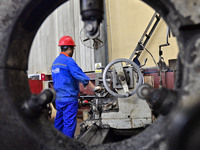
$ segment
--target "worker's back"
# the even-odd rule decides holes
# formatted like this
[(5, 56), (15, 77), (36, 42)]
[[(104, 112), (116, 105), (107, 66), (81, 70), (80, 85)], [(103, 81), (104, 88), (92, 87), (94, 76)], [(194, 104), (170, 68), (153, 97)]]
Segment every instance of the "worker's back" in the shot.
[(73, 67), (73, 65), (69, 65), (73, 63), (74, 62), (70, 63), (71, 61), (75, 61), (70, 57), (68, 57), (62, 54), (57, 57), (52, 66), (52, 75), (54, 88), (56, 92), (57, 98), (56, 96), (56, 100), (61, 101), (73, 101), (78, 99), (79, 87), (79, 81), (77, 80), (71, 75), (69, 67)]
[(76, 63), (73, 58), (67, 56), (65, 53), (61, 52), (61, 54), (57, 57), (52, 66), (52, 76), (53, 80), (54, 88), (56, 92), (57, 96), (56, 100), (61, 101), (73, 101), (78, 99), (79, 89), (79, 83), (80, 81), (83, 85), (87, 85), (87, 84), (90, 79), (90, 78), (85, 75), (85, 74), (81, 69)]

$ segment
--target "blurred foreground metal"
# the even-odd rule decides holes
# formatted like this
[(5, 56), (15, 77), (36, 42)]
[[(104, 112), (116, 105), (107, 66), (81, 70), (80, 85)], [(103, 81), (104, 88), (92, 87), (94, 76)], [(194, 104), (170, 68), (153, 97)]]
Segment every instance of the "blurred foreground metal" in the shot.
[(27, 73), (28, 56), (33, 39), (39, 27), (46, 17), (58, 6), (65, 2), (65, 0), (20, 0), (16, 1), (10, 0), (5, 1), (1, 0), (0, 3), (0, 88), (1, 101), (0, 114), (0, 125), (1, 129), (0, 136), (1, 149), (30, 150), (48, 149), (47, 150), (55, 149), (59, 150), (64, 149), (91, 149), (100, 150), (107, 149), (114, 150), (163, 149), (188, 150), (192, 149), (195, 150), (200, 148), (200, 144), (199, 134), (200, 128), (199, 124), (200, 120), (199, 116), (200, 104), (200, 55), (200, 11), (199, 13), (200, 4), (200, 0), (185, 0), (181, 1), (173, 0), (159, 0), (155, 1), (143, 0), (155, 9), (165, 20), (171, 29), (173, 33), (177, 38), (180, 50), (178, 62), (178, 68), (176, 84), (177, 97), (178, 97), (177, 103), (167, 116), (160, 116), (155, 123), (150, 126), (143, 132), (122, 142), (101, 145), (90, 147), (79, 142), (66, 137), (57, 131), (48, 121), (44, 114), (35, 119), (30, 119), (25, 116), (21, 108), (25, 101), (31, 97), (31, 95), (28, 84)]

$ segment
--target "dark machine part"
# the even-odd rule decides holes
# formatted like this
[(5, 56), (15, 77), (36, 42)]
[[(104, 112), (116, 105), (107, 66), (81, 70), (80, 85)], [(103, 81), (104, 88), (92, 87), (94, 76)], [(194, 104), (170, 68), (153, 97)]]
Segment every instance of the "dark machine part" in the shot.
[[(141, 133), (135, 136), (123, 141), (90, 147), (80, 142), (68, 138), (55, 129), (43, 115), (35, 119), (28, 119), (21, 113), (21, 108), (25, 101), (31, 97), (27, 76), (28, 57), (33, 40), (40, 26), (50, 13), (51, 13), (60, 5), (67, 1), (65, 0), (9, 0), (5, 1), (1, 0), (0, 14), (0, 93), (1, 97), (0, 118), (0, 129), (1, 127), (0, 137), (1, 149), (30, 150), (67, 150), (65, 149), (75, 150), (79, 149), (84, 150), (103, 150), (107, 149), (112, 150), (153, 150), (157, 149), (170, 150), (172, 145), (175, 150), (183, 150), (179, 146), (172, 144), (175, 142), (180, 145), (182, 142), (181, 137), (183, 130), (177, 133), (169, 126), (174, 124), (173, 129), (184, 127), (175, 123), (179, 115), (185, 113), (191, 121), (188, 122), (184, 116), (182, 121), (187, 123), (188, 131), (188, 142), (193, 144), (188, 144), (183, 148), (186, 150), (199, 149), (200, 138), (194, 138), (199, 136), (199, 112), (191, 110), (200, 110), (200, 106), (190, 100), (193, 98), (199, 100), (200, 82), (200, 74), (199, 67), (200, 61), (199, 57), (200, 49), (200, 21), (199, 14), (200, 0), (186, 0), (182, 1), (168, 0), (143, 0), (158, 12), (170, 27), (177, 39), (179, 47), (179, 55), (176, 82), (176, 87), (180, 91), (188, 91), (184, 97), (180, 92), (178, 102), (179, 107), (174, 108), (169, 115), (165, 116), (160, 115), (155, 122)], [(185, 106), (191, 106), (190, 108), (179, 105), (182, 101), (191, 103)], [(172, 137), (167, 136), (172, 132), (174, 133)], [(172, 140), (173, 137), (177, 137), (174, 142)]]
[[(166, 72), (168, 69), (168, 68), (164, 60), (164, 57), (162, 56), (163, 54), (162, 47), (165, 47), (170, 45), (169, 41), (168, 43), (168, 39), (170, 36), (170, 29), (168, 25), (166, 36), (166, 43), (164, 44), (159, 45), (159, 60), (158, 64), (160, 72), (159, 71), (160, 78), (159, 83), (160, 87), (163, 86), (162, 72), (164, 72), (164, 76), (165, 84), (167, 83), (166, 80)], [(166, 84), (165, 86), (167, 86)]]
[[(167, 70), (168, 72), (168, 67), (165, 62), (163, 57), (161, 56), (160, 55), (160, 59), (158, 63), (157, 62), (159, 69), (158, 76), (160, 76), (159, 81), (159, 87), (164, 87), (163, 80), (163, 78), (164, 78), (165, 87), (167, 87), (166, 74)], [(162, 78), (162, 73), (164, 73), (164, 77), (163, 76)], [(161, 54), (160, 52), (159, 55)]]
[(91, 38), (96, 38), (99, 34), (99, 28), (101, 21), (102, 23), (104, 12), (104, 5), (103, 0), (80, 0), (80, 8), (82, 19), (84, 22), (84, 27), (86, 35)]
[[(184, 111), (177, 111), (176, 113), (171, 120), (173, 120), (170, 125), (169, 128), (170, 128), (172, 132), (168, 133), (168, 136), (170, 140), (170, 150), (177, 150), (175, 149), (183, 150), (187, 150), (191, 149), (192, 150), (199, 150), (200, 146), (199, 138), (200, 132), (200, 108), (200, 102), (197, 103), (197, 104), (192, 107), (186, 108), (185, 107)], [(180, 106), (176, 109), (180, 108)]]
[(110, 110), (114, 111), (118, 111), (119, 107), (118, 105), (118, 101), (117, 97), (104, 97), (100, 98), (101, 97), (93, 99), (90, 103), (90, 110), (89, 115), (90, 113), (90, 119), (99, 119), (101, 112), (104, 111), (104, 112)]
[(90, 114), (90, 119), (99, 119), (100, 118), (101, 110), (102, 112), (102, 107), (101, 106), (103, 105), (100, 104), (100, 100), (96, 98), (97, 99), (95, 99), (92, 101), (90, 107), (91, 107), (90, 111), (91, 109)]
[(42, 113), (44, 109), (46, 109), (48, 104), (55, 101), (56, 94), (54, 90), (52, 89), (45, 89), (45, 90), (40, 93), (42, 94), (37, 95), (33, 95), (26, 101), (25, 102), (22, 106), (22, 110), (27, 117), (31, 118), (35, 118), (39, 117)]
[(178, 96), (176, 91), (164, 88), (154, 89), (149, 85), (148, 84), (144, 84), (139, 87), (137, 92), (139, 97), (146, 100), (150, 107), (156, 115), (160, 114), (165, 115), (169, 114), (170, 112), (176, 104), (178, 99)]
[(109, 132), (110, 129), (108, 128), (101, 128), (95, 124), (93, 124), (78, 140), (81, 142), (90, 146), (96, 145), (103, 144), (106, 142)]
[(133, 88), (134, 87), (133, 82), (134, 84), (133, 77), (133, 69), (131, 68), (126, 67), (128, 68), (124, 68), (124, 75), (126, 76), (121, 75), (117, 75), (117, 73), (114, 69), (113, 72), (113, 88), (122, 88), (121, 84), (121, 80), (122, 81), (126, 80), (127, 83), (129, 88)]
[(88, 119), (84, 121), (80, 124), (80, 134), (78, 138), (78, 142), (79, 141), (90, 146), (92, 146), (106, 143), (110, 138), (110, 129), (111, 129), (109, 125), (102, 124), (101, 121), (101, 113), (106, 111), (110, 112), (110, 110), (113, 111), (117, 111), (119, 110), (118, 103), (118, 99), (115, 97), (106, 97), (102, 98), (101, 97), (97, 98), (94, 98), (90, 103), (89, 119)]

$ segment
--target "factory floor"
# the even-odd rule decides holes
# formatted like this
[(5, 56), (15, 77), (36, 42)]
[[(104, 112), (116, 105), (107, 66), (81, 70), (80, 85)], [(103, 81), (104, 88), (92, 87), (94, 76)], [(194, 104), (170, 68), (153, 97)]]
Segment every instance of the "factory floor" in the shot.
[(78, 137), (76, 136), (80, 135), (80, 125), (82, 121), (83, 123), (83, 118), (79, 117), (77, 119), (77, 124), (75, 133), (75, 137)]

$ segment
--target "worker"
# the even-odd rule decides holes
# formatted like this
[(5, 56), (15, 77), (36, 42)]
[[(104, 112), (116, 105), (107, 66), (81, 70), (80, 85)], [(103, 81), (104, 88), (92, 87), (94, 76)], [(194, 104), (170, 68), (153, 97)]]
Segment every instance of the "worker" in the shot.
[(55, 102), (57, 111), (55, 120), (54, 125), (57, 129), (67, 136), (73, 139), (75, 131), (77, 122), (76, 118), (78, 107), (79, 83), (80, 81), (84, 86), (84, 87), (88, 86), (95, 92), (101, 92), (102, 88), (103, 87), (97, 86), (95, 87), (88, 76), (86, 76), (86, 75), (76, 63), (72, 57), (74, 52), (75, 44), (73, 40), (70, 36), (63, 36), (59, 41), (59, 45), (61, 49), (61, 53), (60, 54), (55, 60), (52, 65), (52, 70), (53, 86), (56, 92), (56, 98)]

